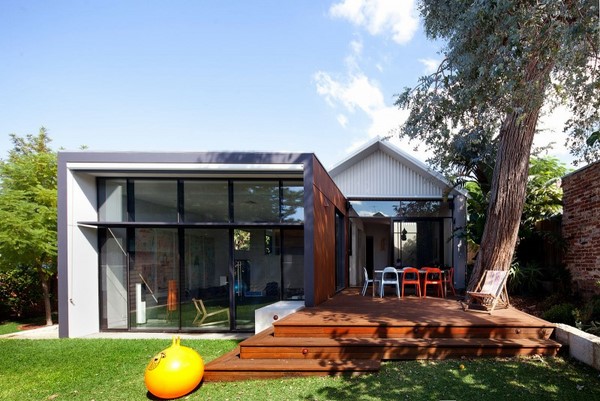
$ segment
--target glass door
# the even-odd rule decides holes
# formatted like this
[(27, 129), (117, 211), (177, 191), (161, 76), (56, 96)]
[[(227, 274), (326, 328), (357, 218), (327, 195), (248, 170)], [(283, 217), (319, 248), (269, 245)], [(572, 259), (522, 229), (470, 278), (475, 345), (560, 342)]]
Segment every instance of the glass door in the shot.
[(127, 270), (128, 255), (126, 251), (126, 229), (122, 228), (108, 228), (100, 230), (101, 243), (100, 248), (101, 304), (101, 325), (103, 329), (128, 329), (128, 324), (127, 318), (128, 314)]
[(138, 329), (178, 329), (180, 325), (179, 286), (179, 270), (178, 233), (177, 229), (161, 228), (135, 228), (132, 251), (132, 261), (130, 265), (129, 295), (134, 298), (130, 301), (131, 327)]
[(274, 229), (235, 229), (233, 233), (234, 248), (233, 279), (233, 286), (235, 302), (236, 329), (254, 329), (254, 311), (259, 308), (281, 300), (281, 243), (280, 230)]
[(395, 266), (420, 268), (426, 266), (442, 266), (444, 259), (443, 250), (442, 227), (441, 220), (434, 220), (400, 221), (393, 221), (394, 258)]

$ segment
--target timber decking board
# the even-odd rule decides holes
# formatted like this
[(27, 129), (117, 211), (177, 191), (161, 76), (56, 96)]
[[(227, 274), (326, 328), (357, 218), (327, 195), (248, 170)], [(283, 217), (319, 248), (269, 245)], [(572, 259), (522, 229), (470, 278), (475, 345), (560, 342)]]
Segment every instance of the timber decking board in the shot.
[(240, 343), (237, 349), (205, 365), (205, 381), (220, 381), (322, 375), (361, 374), (378, 370), (381, 360), (424, 359), (534, 355), (556, 355), (561, 345), (550, 339), (555, 325), (510, 307), (496, 310), (491, 314), (475, 311), (464, 311), (458, 301), (430, 297), (423, 299), (412, 297), (401, 299), (389, 296), (382, 298), (362, 297), (357, 290), (346, 290), (317, 307), (307, 308), (274, 322), (272, 327)]
[(381, 360), (350, 360), (328, 359), (318, 360), (314, 359), (300, 360), (276, 359), (239, 359), (239, 347), (225, 355), (207, 364), (203, 377), (204, 382), (258, 379), (270, 379), (287, 377), (320, 376), (355, 375), (377, 372), (380, 368)]
[(414, 327), (435, 326), (460, 326), (490, 327), (505, 326), (528, 327), (540, 327), (545, 326), (553, 328), (555, 327), (550, 323), (510, 307), (506, 309), (495, 309), (492, 315), (479, 311), (463, 311), (458, 301), (431, 297), (425, 298), (407, 297), (403, 298), (389, 297), (380, 298), (367, 296), (361, 296), (358, 292), (348, 291), (331, 299), (316, 307), (305, 308), (274, 323), (276, 330), (280, 326), (307, 326), (348, 328), (358, 326), (410, 326)]
[(512, 340), (508, 339), (471, 339), (449, 338), (423, 339), (372, 339), (368, 338), (354, 339), (296, 338), (279, 338), (266, 336), (259, 341), (246, 341), (240, 344), (240, 359), (255, 359), (259, 358), (270, 359), (313, 359), (328, 358), (351, 359), (406, 359), (403, 355), (423, 355), (425, 349), (427, 355), (440, 355), (472, 356), (494, 354), (507, 356), (541, 354), (551, 356), (555, 355), (558, 350), (557, 343), (551, 340), (525, 339)]

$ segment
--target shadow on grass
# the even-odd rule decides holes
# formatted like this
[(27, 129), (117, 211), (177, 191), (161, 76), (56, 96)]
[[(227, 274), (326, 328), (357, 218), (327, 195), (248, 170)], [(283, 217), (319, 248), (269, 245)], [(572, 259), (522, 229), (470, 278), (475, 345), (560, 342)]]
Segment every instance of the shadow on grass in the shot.
[(323, 399), (330, 400), (398, 400), (402, 399), (419, 400), (476, 400), (525, 399), (529, 401), (540, 400), (600, 400), (600, 379), (597, 371), (573, 361), (568, 361), (561, 358), (512, 358), (508, 359), (488, 359), (441, 361), (408, 361), (384, 363), (379, 374), (342, 379), (342, 385), (325, 386), (304, 397), (305, 400)]

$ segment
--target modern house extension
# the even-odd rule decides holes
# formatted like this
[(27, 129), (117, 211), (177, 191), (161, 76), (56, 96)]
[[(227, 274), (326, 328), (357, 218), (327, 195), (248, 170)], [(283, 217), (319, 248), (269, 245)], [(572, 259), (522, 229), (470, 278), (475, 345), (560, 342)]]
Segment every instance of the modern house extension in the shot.
[(281, 300), (303, 301), (307, 307), (319, 305), (344, 288), (361, 284), (360, 268), (396, 264), (454, 266), (456, 286), (463, 288), (466, 260), (462, 236), (455, 234), (465, 227), (466, 212), (464, 195), (427, 167), (384, 141), (375, 140), (328, 173), (313, 153), (199, 152), (59, 152), (59, 337), (77, 337), (104, 331), (190, 332), (254, 331), (254, 310)]

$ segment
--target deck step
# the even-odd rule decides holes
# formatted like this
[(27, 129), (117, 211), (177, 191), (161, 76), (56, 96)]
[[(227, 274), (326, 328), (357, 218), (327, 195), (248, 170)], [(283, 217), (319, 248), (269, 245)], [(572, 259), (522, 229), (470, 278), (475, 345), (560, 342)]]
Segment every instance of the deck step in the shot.
[(222, 381), (306, 376), (351, 375), (376, 372), (383, 360), (440, 359), (470, 357), (504, 357), (533, 355), (554, 356), (562, 346), (551, 339), (554, 324), (510, 308), (494, 311), (494, 314), (464, 311), (456, 301), (433, 298), (422, 299), (412, 298), (398, 299), (394, 297), (380, 298), (362, 297), (359, 291), (346, 291), (316, 307), (307, 308), (278, 320), (268, 329), (240, 343), (237, 349), (207, 364), (204, 377), (206, 381)]
[(287, 359), (283, 358), (275, 359), (239, 359), (240, 350), (237, 348), (229, 353), (209, 363), (205, 367), (203, 379), (206, 382), (247, 380), (252, 379), (271, 379), (289, 377), (320, 376), (338, 376), (347, 375), (352, 376), (369, 373), (373, 373), (379, 371), (381, 363), (380, 359), (372, 360), (363, 359), (357, 360), (325, 359)]
[(240, 343), (240, 359), (328, 359), (381, 359), (385, 360), (404, 359), (434, 359), (457, 358), (465, 356), (507, 356), (540, 355), (553, 356), (557, 354), (560, 344), (552, 340), (538, 339), (506, 339), (472, 338), (431, 338), (427, 339), (417, 338), (386, 338), (382, 339), (368, 338), (341, 338), (337, 339), (323, 338), (307, 338), (275, 337), (264, 332), (257, 336), (246, 340)]
[(314, 326), (283, 324), (276, 324), (274, 328), (276, 337), (290, 337), (295, 338), (299, 337), (328, 338), (414, 338), (484, 338), (507, 339), (549, 339), (554, 329), (554, 325), (538, 325), (529, 327), (519, 326), (511, 326), (483, 325), (479, 326), (435, 325), (395, 325), (391, 324), (373, 325), (336, 326), (328, 325)]

